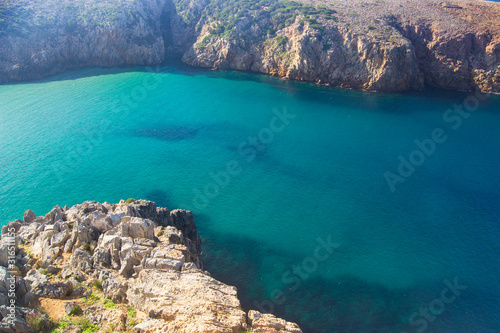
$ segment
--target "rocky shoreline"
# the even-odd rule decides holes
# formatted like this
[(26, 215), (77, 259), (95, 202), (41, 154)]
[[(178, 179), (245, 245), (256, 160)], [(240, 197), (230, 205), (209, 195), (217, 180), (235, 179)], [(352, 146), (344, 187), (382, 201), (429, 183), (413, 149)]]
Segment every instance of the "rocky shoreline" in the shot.
[(203, 268), (200, 260), (201, 242), (190, 211), (157, 208), (154, 202), (130, 199), (116, 204), (88, 202), (70, 207), (55, 207), (43, 218), (28, 210), (23, 219), (10, 222), (2, 228), (0, 246), (0, 332), (176, 332), (237, 333), (249, 331), (259, 333), (285, 332), (302, 333), (297, 325), (271, 315), (253, 311), (246, 313), (242, 310), (236, 289), (212, 278)]
[(10, 7), (0, 8), (0, 67), (0, 83), (34, 80), (70, 69), (99, 66), (105, 67), (127, 65), (158, 65), (170, 58), (180, 59), (188, 65), (213, 69), (226, 69), (258, 72), (288, 79), (354, 89), (377, 91), (403, 91), (420, 90), (427, 86), (459, 90), (478, 90), (491, 93), (500, 93), (500, 3), (472, 0), (459, 0), (444, 2), (438, 0), (372, 1), (353, 0), (317, 3), (313, 1), (260, 0), (249, 2), (242, 0), (149, 0), (105, 2), (76, 0), (64, 5), (52, 0), (47, 1), (9, 0)]

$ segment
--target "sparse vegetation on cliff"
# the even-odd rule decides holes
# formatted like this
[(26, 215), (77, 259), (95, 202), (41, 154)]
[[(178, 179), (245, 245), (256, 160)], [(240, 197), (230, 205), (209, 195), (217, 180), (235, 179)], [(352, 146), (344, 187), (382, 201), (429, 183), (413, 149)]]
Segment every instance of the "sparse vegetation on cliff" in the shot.
[(212, 35), (228, 38), (243, 37), (235, 28), (242, 25), (247, 28), (254, 24), (265, 23), (266, 27), (260, 37), (274, 36), (278, 30), (281, 30), (293, 24), (299, 16), (301, 22), (310, 22), (311, 26), (321, 28), (321, 25), (316, 21), (318, 18), (329, 19), (334, 19), (335, 10), (324, 7), (317, 7), (306, 5), (302, 3), (294, 1), (276, 0), (259, 0), (255, 1), (249, 0), (212, 0), (205, 8), (200, 20), (206, 24), (210, 22), (214, 22), (213, 27), (209, 30)]
[[(343, 2), (328, 0), (168, 0), (116, 1), (110, 2), (75, 0), (64, 2), (33, 0), (8, 0), (0, 3), (0, 44), (5, 51), (0, 54), (0, 82), (20, 81), (39, 78), (72, 68), (92, 66), (145, 65), (161, 64), (168, 57), (181, 57), (185, 63), (195, 66), (255, 71), (292, 79), (358, 89), (385, 91), (400, 91), (420, 89), (426, 84), (446, 88), (465, 90), (476, 89), (492, 92), (500, 92), (500, 75), (498, 51), (500, 47), (500, 4), (484, 1), (460, 0), (460, 5), (443, 4), (438, 0), (352, 0)], [(459, 44), (466, 48), (458, 49)]]

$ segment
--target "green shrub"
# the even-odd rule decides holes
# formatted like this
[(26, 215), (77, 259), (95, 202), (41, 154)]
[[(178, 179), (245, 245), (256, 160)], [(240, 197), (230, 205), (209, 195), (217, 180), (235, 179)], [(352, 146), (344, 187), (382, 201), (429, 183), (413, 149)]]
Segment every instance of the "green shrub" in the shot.
[(78, 305), (76, 305), (72, 307), (70, 311), (70, 315), (77, 316), (82, 314), (83, 312), (80, 306)]
[(113, 302), (108, 298), (106, 298), (103, 300), (103, 304), (104, 308), (108, 309), (112, 309), (118, 307), (118, 305)]
[(109, 324), (109, 325), (104, 332), (105, 333), (114, 333), (117, 325), (114, 323), (113, 323)]
[(135, 308), (131, 307), (130, 306), (127, 310), (127, 316), (128, 318), (132, 318), (132, 319), (136, 317), (136, 312)]
[(130, 198), (126, 200), (126, 203), (129, 204), (136, 201), (134, 200), (136, 199)]
[(100, 301), (100, 297), (92, 294), (88, 297), (85, 297), (81, 300), (86, 303), (86, 305), (90, 306)]
[(89, 243), (87, 242), (83, 242), (81, 246), (83, 250), (90, 254), (91, 255), (93, 254), (91, 250), (91, 247)]
[(136, 319), (136, 311), (133, 307), (129, 307), (127, 310), (127, 326), (134, 326), (138, 324), (137, 320)]
[(281, 46), (286, 45), (288, 41), (288, 37), (286, 36), (278, 36), (277, 38), (276, 36), (276, 41), (278, 46)]
[(309, 27), (313, 29), (322, 30), (323, 28), (322, 24), (316, 23), (312, 23), (314, 24), (309, 24)]
[(63, 332), (67, 330), (73, 324), (71, 319), (70, 318), (66, 316), (58, 321), (56, 324), (55, 328), (52, 332), (52, 333), (56, 333)]
[(81, 333), (93, 333), (98, 331), (99, 329), (99, 327), (91, 322), (88, 318), (79, 318), (81, 319), (77, 319), (74, 323), (78, 326), (78, 332)]
[(35, 314), (28, 314), (26, 317), (26, 321), (33, 329), (35, 333), (47, 333), (51, 332), (55, 325), (53, 321), (49, 319), (46, 319), (42, 314), (38, 313), (33, 313)]

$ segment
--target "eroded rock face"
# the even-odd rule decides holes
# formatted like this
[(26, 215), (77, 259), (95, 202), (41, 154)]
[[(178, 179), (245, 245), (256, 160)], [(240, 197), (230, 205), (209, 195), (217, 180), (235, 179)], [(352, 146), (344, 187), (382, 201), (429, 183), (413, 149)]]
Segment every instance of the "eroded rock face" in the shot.
[[(349, 88), (382, 91), (405, 91), (422, 89), (426, 85), (459, 90), (481, 90), (485, 92), (500, 92), (500, 26), (498, 22), (499, 4), (459, 0), (460, 6), (441, 6), (441, 2), (433, 0), (421, 1), (405, 0), (403, 4), (390, 1), (367, 10), (359, 1), (354, 0), (342, 8), (357, 13), (357, 18), (351, 18), (345, 13), (338, 12), (334, 21), (316, 15), (315, 24), (304, 22), (304, 17), (296, 17), (283, 26), (275, 24), (272, 16), (257, 15), (240, 19), (229, 33), (218, 34), (213, 27), (217, 25), (217, 19), (206, 18), (195, 43), (183, 56), (183, 61), (189, 65), (219, 69), (232, 69), (259, 72), (289, 79)], [(330, 8), (339, 8), (343, 5), (332, 2)], [(275, 30), (274, 34), (265, 34), (269, 27)]]
[(500, 92), (500, 34), (481, 28), (481, 29), (471, 26), (459, 26), (454, 29), (430, 22), (424, 24), (416, 22), (412, 19), (401, 17), (397, 18), (392, 17), (388, 20), (397, 30), (415, 46), (415, 53), (418, 60), (418, 65), (424, 76), (426, 84), (433, 86), (457, 90), (469, 90), (478, 89), (484, 92)]
[(0, 53), (0, 82), (36, 79), (72, 68), (87, 66), (115, 66), (128, 64), (145, 65), (160, 64), (165, 58), (165, 49), (160, 21), (162, 13), (170, 10), (166, 1), (143, 0), (139, 1), (115, 1), (105, 4), (99, 2), (75, 1), (69, 7), (57, 2), (41, 4), (35, 4), (22, 0), (18, 3), (26, 10), (23, 25), (31, 27), (30, 32), (21, 32), (14, 30), (0, 38), (0, 44), (3, 52)]
[[(271, 316), (253, 314), (250, 318), (241, 308), (236, 289), (216, 280), (203, 270), (200, 259), (201, 243), (191, 212), (182, 210), (169, 211), (165, 208), (158, 208), (152, 201), (134, 200), (113, 205), (106, 203), (87, 202), (64, 209), (58, 206), (42, 218), (36, 218), (30, 213), (25, 214), (31, 222), (17, 221), (9, 223), (9, 227), (17, 230), (18, 237), (14, 240), (5, 237), (0, 240), (0, 247), (18, 243), (27, 249), (16, 247), (17, 271), (0, 266), (0, 314), (3, 306), (8, 303), (7, 286), (12, 273), (26, 273), (25, 278), (19, 277), (15, 278), (18, 305), (36, 305), (39, 298), (47, 298), (59, 300), (76, 299), (91, 295), (93, 290), (87, 287), (99, 280), (104, 297), (117, 304), (129, 304), (148, 317), (133, 329), (139, 332), (219, 332), (238, 333), (254, 327), (260, 332), (300, 332), (299, 326)], [(85, 309), (84, 314), (96, 325), (123, 324), (127, 319), (125, 313), (100, 305), (96, 305)], [(0, 316), (0, 331), (22, 331), (26, 323), (25, 318), (30, 312), (45, 318), (33, 309), (17, 307), (19, 322), (12, 324)], [(73, 307), (68, 304), (66, 311)]]
[(298, 333), (302, 332), (297, 324), (285, 321), (284, 319), (277, 318), (271, 314), (263, 314), (257, 311), (251, 310), (248, 314), (248, 321), (252, 328), (252, 332), (258, 333), (277, 332), (283, 332)]
[[(231, 31), (214, 32), (222, 6), (216, 10), (209, 6), (214, 0), (155, 0), (101, 2), (78, 0), (73, 1), (71, 6), (62, 6), (53, 0), (33, 3), (27, 0), (19, 0), (23, 25), (30, 28), (25, 31), (17, 31), (15, 24), (0, 35), (0, 82), (21, 81), (40, 78), (74, 68), (96, 66), (141, 65), (157, 65), (169, 58), (180, 58), (189, 65), (209, 68), (243, 70), (269, 74), (289, 79), (349, 88), (382, 91), (405, 91), (422, 89), (425, 84), (445, 88), (465, 90), (479, 89), (486, 92), (500, 92), (500, 6), (496, 3), (462, 0), (444, 6), (440, 0), (414, 0), (377, 2), (369, 10), (361, 0), (325, 3), (335, 16), (315, 15), (306, 17), (298, 11), (293, 17), (276, 22), (265, 6), (254, 9), (258, 14), (245, 13), (235, 21)], [(139, 203), (125, 207), (127, 211), (120, 210), (117, 214), (152, 219), (168, 219), (169, 212), (164, 214), (153, 207)], [(116, 219), (106, 221), (96, 216), (95, 222), (104, 231), (115, 224)], [(48, 220), (58, 219), (61, 209), (57, 209)], [(99, 207), (85, 207), (108, 214)]]
[(412, 43), (404, 39), (390, 44), (365, 36), (355, 34), (346, 29), (333, 26), (319, 31), (301, 23), (295, 23), (281, 31), (279, 37), (268, 40), (257, 38), (264, 26), (245, 33), (247, 37), (242, 40), (229, 40), (219, 37), (211, 37), (209, 30), (203, 31), (195, 45), (183, 55), (183, 61), (188, 64), (203, 67), (252, 71), (279, 76), (287, 79), (311, 82), (351, 88), (384, 91), (401, 91), (422, 89), (424, 85), (424, 78), (419, 68)]
[(167, 332), (239, 332), (246, 329), (246, 314), (241, 308), (236, 293), (236, 288), (228, 286), (218, 281), (201, 271), (177, 272), (173, 269), (148, 269), (140, 272), (138, 278), (130, 282), (127, 296), (130, 303), (135, 307), (147, 313), (152, 318), (165, 320), (162, 329)]

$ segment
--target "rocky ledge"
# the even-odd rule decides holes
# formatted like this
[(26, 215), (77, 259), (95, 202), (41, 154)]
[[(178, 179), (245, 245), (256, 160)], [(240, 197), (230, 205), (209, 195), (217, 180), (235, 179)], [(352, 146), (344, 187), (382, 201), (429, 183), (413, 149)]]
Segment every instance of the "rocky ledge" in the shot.
[(0, 332), (159, 332), (278, 332), (302, 332), (297, 325), (267, 314), (242, 310), (236, 288), (216, 280), (203, 270), (200, 259), (201, 241), (190, 211), (156, 208), (155, 202), (128, 199), (117, 204), (86, 202), (69, 208), (56, 206), (44, 217), (37, 217), (33, 211), (26, 211), (23, 220), (16, 220), (3, 227), (0, 247)]

